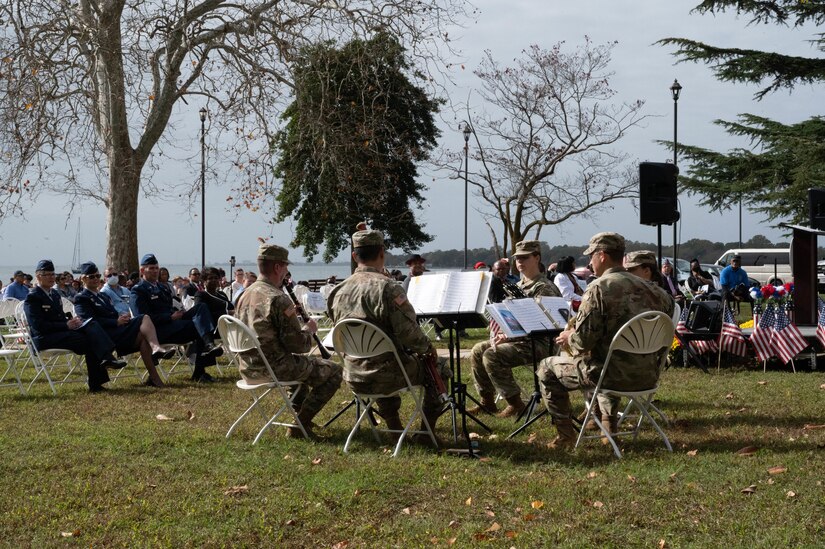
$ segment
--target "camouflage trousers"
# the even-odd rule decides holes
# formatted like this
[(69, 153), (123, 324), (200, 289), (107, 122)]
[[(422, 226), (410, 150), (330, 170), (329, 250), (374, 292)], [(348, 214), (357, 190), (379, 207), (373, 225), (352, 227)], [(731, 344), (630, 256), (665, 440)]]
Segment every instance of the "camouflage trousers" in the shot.
[[(591, 394), (596, 385), (597, 380), (592, 380), (587, 373), (588, 366), (583, 359), (569, 356), (555, 356), (544, 359), (540, 364), (538, 372), (539, 384), (543, 400), (550, 415), (555, 419), (566, 419), (572, 417), (572, 412), (569, 395), (570, 390), (581, 390)], [(619, 398), (598, 395), (598, 403), (602, 414), (614, 415), (618, 412)]]
[[(516, 366), (528, 365), (532, 367), (533, 361), (533, 355), (530, 341), (503, 342), (498, 344), (493, 348), (488, 340), (477, 343), (472, 349), (470, 359), (475, 388), (480, 395), (493, 395), (497, 393), (504, 398), (513, 397), (521, 393), (521, 388), (515, 380), (512, 371)], [(536, 340), (535, 345), (536, 360), (550, 355), (549, 341), (545, 340)]]
[(293, 355), (293, 364), (273, 364), (273, 370), (279, 381), (301, 381), (304, 386), (293, 399), (294, 408), (314, 417), (323, 407), (336, 393), (342, 383), (342, 369), (340, 365), (330, 360), (300, 355)]
[[(424, 413), (428, 415), (433, 415), (441, 411), (443, 404), (424, 365), (413, 357), (404, 357), (410, 359), (404, 361), (405, 369), (412, 385), (425, 385), (424, 399), (422, 406)], [(379, 369), (373, 379), (363, 378), (358, 381), (347, 381), (347, 385), (355, 392), (361, 394), (369, 394), (390, 393), (404, 387), (404, 380), (396, 364), (391, 378), (387, 376), (393, 369), (387, 368)], [(380, 416), (385, 417), (397, 416), (401, 405), (401, 396), (375, 399)], [(440, 357), (437, 363), (440, 376), (448, 391), (452, 373), (446, 358)]]

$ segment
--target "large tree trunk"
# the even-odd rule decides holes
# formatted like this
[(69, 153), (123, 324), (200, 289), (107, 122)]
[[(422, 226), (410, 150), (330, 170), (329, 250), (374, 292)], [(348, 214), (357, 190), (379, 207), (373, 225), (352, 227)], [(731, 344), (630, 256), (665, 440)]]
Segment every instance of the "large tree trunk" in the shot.
[(140, 185), (140, 176), (142, 164), (136, 160), (134, 155), (130, 153), (114, 153), (109, 162), (109, 204), (107, 218), (107, 232), (108, 238), (106, 256), (106, 265), (122, 271), (132, 272), (138, 270), (137, 220), (138, 204), (138, 196)]

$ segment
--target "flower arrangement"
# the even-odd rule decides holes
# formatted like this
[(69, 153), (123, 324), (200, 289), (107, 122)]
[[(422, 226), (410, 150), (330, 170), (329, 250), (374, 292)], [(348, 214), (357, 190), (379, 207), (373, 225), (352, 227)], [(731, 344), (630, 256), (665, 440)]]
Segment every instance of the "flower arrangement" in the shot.
[(751, 288), (750, 295), (754, 300), (755, 306), (767, 307), (771, 305), (792, 305), (793, 299), (794, 284), (791, 281), (782, 285), (766, 285), (759, 288)]

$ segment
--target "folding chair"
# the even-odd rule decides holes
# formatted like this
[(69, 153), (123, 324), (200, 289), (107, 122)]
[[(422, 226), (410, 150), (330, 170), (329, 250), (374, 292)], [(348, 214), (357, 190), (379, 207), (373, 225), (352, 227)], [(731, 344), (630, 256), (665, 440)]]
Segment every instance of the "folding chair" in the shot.
[[(334, 326), (332, 334), (334, 348), (346, 368), (344, 356), (357, 359), (367, 359), (387, 353), (392, 353), (404, 379), (406, 386), (387, 394), (354, 393), (363, 409), (346, 440), (343, 452), (348, 453), (352, 441), (364, 420), (369, 417), (376, 399), (398, 396), (408, 392), (414, 400), (415, 408), (403, 430), (379, 429), (369, 421), (366, 422), (370, 427), (377, 442), (381, 442), (377, 432), (400, 433), (392, 457), (397, 456), (407, 434), (428, 434), (434, 446), (439, 447), (432, 428), (423, 412), (424, 385), (412, 385), (394, 344), (383, 331), (371, 323), (357, 319), (343, 319)], [(423, 419), (426, 430), (411, 430), (412, 424), (419, 415)]]
[[(9, 387), (17, 386), (23, 396), (26, 394), (26, 389), (22, 383), (19, 370), (17, 366), (17, 359), (22, 350), (16, 349), (0, 349), (0, 357), (4, 358), (7, 364), (7, 367), (2, 376), (0, 376), (0, 387), (8, 386)], [(15, 382), (5, 380), (10, 373), (15, 376)]]
[[(293, 406), (293, 399), (303, 387), (303, 383), (299, 381), (289, 381), (283, 382), (278, 380), (261, 348), (257, 335), (241, 321), (229, 315), (224, 315), (219, 318), (218, 328), (222, 341), (229, 352), (236, 354), (252, 351), (256, 351), (270, 375), (271, 381), (258, 384), (249, 384), (243, 379), (237, 381), (235, 386), (252, 394), (253, 402), (230, 427), (226, 435), (227, 439), (244, 418), (253, 410), (257, 408), (265, 422), (252, 443), (256, 444), (270, 426), (276, 425), (300, 429), (305, 438), (309, 438), (308, 434), (301, 422)], [(263, 410), (257, 407), (269, 393), (279, 396), (282, 403), (275, 414), (268, 419)], [(277, 421), (280, 416), (286, 412), (291, 415), (294, 421), (290, 423)], [(287, 389), (292, 389), (292, 396), (288, 393)]]
[[(586, 408), (586, 416), (581, 424), (586, 425), (591, 417), (612, 446), (617, 458), (623, 457), (613, 437), (632, 434), (635, 441), (638, 436), (643, 420), (647, 419), (663, 440), (668, 451), (672, 452), (672, 447), (667, 437), (648, 411), (652, 406), (651, 401), (658, 388), (658, 381), (653, 387), (630, 391), (621, 391), (602, 386), (605, 375), (609, 368), (612, 355), (617, 351), (638, 355), (661, 353), (657, 373), (661, 372), (667, 357), (667, 351), (672, 343), (674, 332), (673, 320), (663, 312), (651, 311), (637, 315), (622, 326), (611, 342), (598, 382), (590, 400), (585, 402)], [(632, 407), (639, 411), (640, 416), (633, 430), (611, 434), (608, 429), (592, 411), (599, 394), (630, 399), (622, 417), (626, 417), (626, 412)], [(602, 438), (602, 435), (585, 435), (585, 430), (581, 428), (576, 443), (576, 447), (585, 439)]]
[(326, 298), (319, 292), (306, 292), (301, 299), (304, 309), (311, 319), (317, 323), (319, 337), (322, 337), (332, 329), (332, 322), (326, 314)]

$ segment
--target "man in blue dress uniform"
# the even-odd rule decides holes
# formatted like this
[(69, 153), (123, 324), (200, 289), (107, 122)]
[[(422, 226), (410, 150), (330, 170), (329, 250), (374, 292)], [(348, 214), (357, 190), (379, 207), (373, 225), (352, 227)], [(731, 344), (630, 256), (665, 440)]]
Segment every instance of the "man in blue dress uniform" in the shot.
[(85, 322), (77, 317), (67, 319), (63, 311), (60, 294), (54, 289), (55, 279), (54, 266), (52, 260), (41, 260), (36, 267), (37, 286), (32, 289), (25, 300), (24, 309), (34, 345), (38, 350), (57, 349), (66, 349), (78, 354), (85, 354), (88, 376), (88, 384), (90, 392), (99, 392), (107, 389), (102, 385), (109, 381), (106, 367), (121, 368), (125, 366), (127, 362), (115, 358), (112, 353), (116, 345), (96, 321)]
[(202, 303), (196, 304), (188, 311), (175, 311), (173, 307), (173, 297), (168, 285), (158, 284), (159, 266), (156, 257), (152, 254), (145, 254), (140, 261), (141, 281), (131, 288), (132, 297), (130, 306), (134, 315), (143, 314), (149, 316), (154, 324), (159, 342), (163, 344), (169, 343), (180, 344), (192, 342), (187, 352), (190, 362), (194, 367), (192, 380), (206, 382), (214, 380), (211, 376), (205, 372), (205, 366), (197, 358), (221, 350), (214, 345), (214, 335), (215, 326), (208, 308)]

